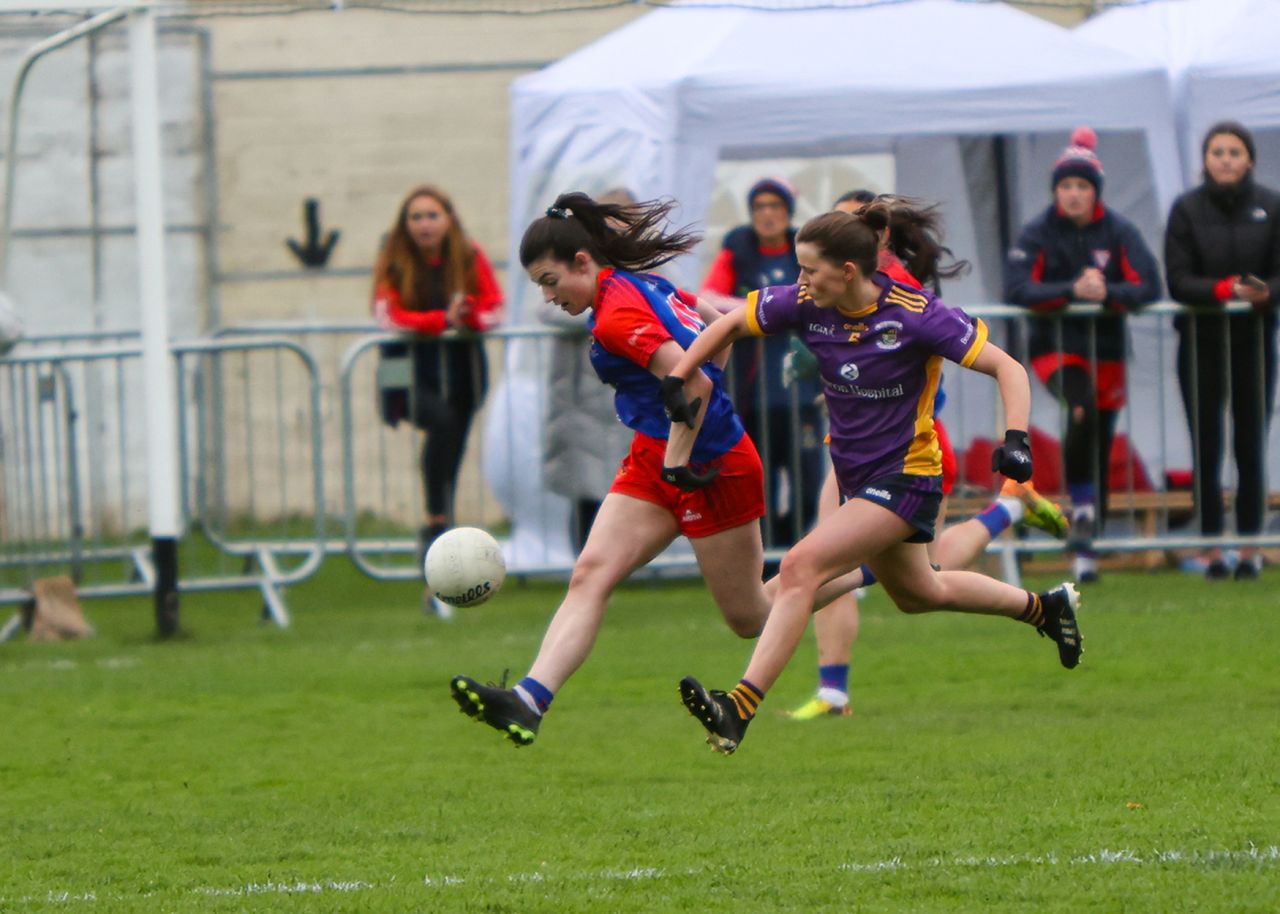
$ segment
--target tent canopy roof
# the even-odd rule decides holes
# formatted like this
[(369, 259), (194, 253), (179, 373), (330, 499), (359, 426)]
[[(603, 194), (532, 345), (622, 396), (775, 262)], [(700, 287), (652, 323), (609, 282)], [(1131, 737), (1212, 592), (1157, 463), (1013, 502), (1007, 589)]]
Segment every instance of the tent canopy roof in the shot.
[(1252, 127), (1280, 127), (1280, 93), (1274, 90), (1280, 75), (1280, 62), (1275, 49), (1280, 46), (1280, 4), (1270, 0), (1167, 0), (1112, 8), (1079, 26), (1075, 32), (1089, 42), (1135, 54), (1168, 69), (1179, 123), (1181, 149), (1189, 174), (1199, 173), (1199, 140), (1211, 124), (1224, 119), (1236, 119)]
[(1165, 67), (1177, 77), (1191, 69), (1247, 66), (1266, 60), (1274, 68), (1277, 40), (1280, 35), (1280, 11), (1273, 0), (1165, 0), (1161, 2), (1144, 2), (1112, 7), (1078, 26), (1074, 31), (1091, 42), (1130, 54)]
[(568, 105), (577, 117), (612, 119), (620, 109), (655, 115), (654, 106), (671, 105), (663, 132), (691, 142), (768, 147), (772, 142), (823, 141), (842, 137), (944, 133), (987, 133), (1066, 129), (1084, 122), (1102, 128), (1131, 128), (1165, 112), (1153, 111), (1152, 99), (1167, 91), (1167, 75), (1161, 66), (1084, 42), (1066, 29), (1002, 4), (959, 3), (954, 0), (906, 0), (896, 3), (797, 11), (666, 7), (642, 17), (541, 72), (521, 78), (512, 88), (515, 105)]

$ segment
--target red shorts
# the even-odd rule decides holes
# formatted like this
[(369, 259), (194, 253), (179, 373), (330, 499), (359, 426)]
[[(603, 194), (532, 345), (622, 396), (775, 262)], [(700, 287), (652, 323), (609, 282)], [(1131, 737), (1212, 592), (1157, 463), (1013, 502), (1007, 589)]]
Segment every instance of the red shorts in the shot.
[(700, 472), (706, 467), (719, 467), (719, 474), (709, 485), (692, 492), (685, 492), (660, 478), (667, 441), (636, 433), (627, 456), (623, 460), (609, 491), (657, 504), (669, 510), (676, 519), (681, 533), (691, 539), (709, 536), (760, 519), (764, 514), (763, 470), (760, 458), (749, 436), (744, 434), (733, 448), (708, 463), (696, 465)]
[(1094, 379), (1096, 394), (1096, 406), (1099, 410), (1118, 411), (1126, 404), (1125, 388), (1126, 384), (1125, 362), (1117, 360), (1107, 360), (1091, 363), (1085, 356), (1072, 353), (1047, 353), (1032, 358), (1032, 366), (1038, 378), (1050, 389), (1049, 378), (1063, 366), (1075, 366), (1085, 369)]
[(933, 422), (941, 453), (941, 465), (942, 469), (941, 490), (944, 495), (948, 495), (953, 491), (958, 471), (957, 457), (948, 433), (941, 419), (935, 416)]

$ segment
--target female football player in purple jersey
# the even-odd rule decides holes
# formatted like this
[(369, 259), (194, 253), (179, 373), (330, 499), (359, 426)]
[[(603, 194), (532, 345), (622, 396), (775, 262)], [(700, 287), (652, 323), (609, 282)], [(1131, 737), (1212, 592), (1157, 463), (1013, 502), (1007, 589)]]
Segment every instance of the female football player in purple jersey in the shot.
[[(590, 654), (612, 591), (635, 570), (659, 554), (680, 534), (689, 538), (707, 584), (731, 630), (744, 638), (758, 635), (771, 606), (760, 581), (764, 557), (759, 522), (764, 510), (762, 464), (753, 444), (746, 435), (721, 382), (723, 359), (700, 366), (702, 408), (696, 422), (672, 427), (665, 416), (660, 383), (718, 311), (647, 271), (690, 249), (700, 238), (685, 231), (662, 231), (673, 203), (656, 201), (628, 206), (600, 203), (581, 193), (562, 194), (546, 214), (527, 227), (520, 248), (521, 263), (548, 301), (575, 315), (590, 311), (588, 327), (593, 337), (590, 359), (601, 380), (616, 388), (615, 404), (620, 420), (635, 432), (631, 448), (599, 510), (573, 570), (567, 592), (549, 626), (532, 668), (513, 688), (481, 684), (467, 676), (455, 676), (449, 685), (461, 711), (503, 732), (515, 745), (531, 744), (555, 693)], [(664, 467), (663, 454), (671, 446), (681, 455), (678, 465)], [(838, 582), (816, 595), (820, 603), (838, 594)]]
[[(970, 571), (935, 571), (924, 547), (933, 537), (941, 494), (941, 463), (931, 415), (943, 358), (992, 376), (997, 383), (1009, 431), (993, 456), (993, 469), (1022, 482), (1032, 476), (1028, 433), (1030, 387), (1024, 368), (987, 339), (987, 326), (918, 289), (897, 283), (877, 269), (878, 229), (875, 220), (833, 211), (809, 221), (797, 237), (800, 285), (767, 288), (751, 294), (745, 307), (717, 321), (688, 348), (662, 386), (671, 420), (696, 423), (708, 383), (698, 367), (740, 337), (795, 329), (818, 361), (831, 424), (831, 453), (843, 503), (784, 556), (770, 616), (743, 678), (729, 693), (707, 689), (690, 676), (679, 686), (685, 706), (704, 725), (713, 748), (729, 754), (736, 749), (761, 700), (796, 650), (820, 588), (866, 563), (901, 611), (913, 613), (943, 610), (1007, 616), (1030, 624), (1057, 644), (1061, 664), (1071, 669), (1080, 661), (1081, 641), (1074, 613), (1080, 599), (1069, 583), (1038, 595)], [(686, 451), (674, 437), (668, 445), (666, 466), (679, 465)]]
[[(894, 281), (918, 291), (928, 286), (936, 292), (941, 279), (954, 277), (968, 268), (968, 262), (954, 259), (942, 240), (941, 216), (938, 207), (909, 197), (873, 194), (864, 190), (847, 193), (834, 203), (832, 209), (888, 223), (879, 233), (878, 269)], [(1000, 495), (976, 516), (942, 529), (929, 547), (933, 563), (946, 570), (965, 569), (981, 556), (989, 543), (1012, 525), (1034, 526), (1061, 540), (1068, 527), (1059, 507), (1040, 495), (1030, 483), (1005, 479)], [(856, 596), (852, 592), (815, 613), (813, 622), (818, 651), (818, 688), (813, 697), (787, 715), (793, 720), (805, 721), (832, 716), (847, 716), (852, 713), (849, 696), (850, 655), (859, 632), (859, 614)], [(945, 397), (940, 382), (933, 417), (942, 455), (942, 497), (937, 525), (941, 529), (957, 471), (957, 461), (940, 415)], [(818, 505), (819, 520), (836, 510), (841, 502), (834, 468), (823, 482)], [(874, 583), (874, 577), (865, 565), (852, 574), (862, 587)], [(775, 580), (766, 585), (766, 592), (772, 597)]]

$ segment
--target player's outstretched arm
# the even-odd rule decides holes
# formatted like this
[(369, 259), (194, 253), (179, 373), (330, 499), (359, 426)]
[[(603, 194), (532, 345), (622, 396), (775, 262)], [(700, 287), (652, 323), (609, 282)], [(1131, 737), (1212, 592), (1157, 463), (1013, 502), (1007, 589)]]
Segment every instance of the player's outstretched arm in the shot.
[[(719, 310), (703, 298), (698, 297), (696, 309), (705, 324), (709, 326), (723, 317), (726, 312)], [(723, 369), (731, 351), (729, 347), (725, 347), (712, 359), (716, 365)], [(740, 304), (745, 300), (737, 300)]]
[(702, 331), (680, 358), (668, 374), (688, 381), (701, 365), (715, 358), (735, 341), (748, 334), (746, 322), (746, 311), (744, 306), (709, 323), (706, 329)]
[(1028, 428), (1031, 395), (1028, 377), (1024, 367), (996, 345), (987, 342), (969, 367), (995, 378), (1004, 408), (1006, 428), (1024, 430)]

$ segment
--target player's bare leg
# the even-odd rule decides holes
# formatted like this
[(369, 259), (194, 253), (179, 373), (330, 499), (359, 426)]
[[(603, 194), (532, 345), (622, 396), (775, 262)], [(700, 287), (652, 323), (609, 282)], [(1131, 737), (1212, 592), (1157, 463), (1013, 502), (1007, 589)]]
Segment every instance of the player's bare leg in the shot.
[(759, 521), (753, 520), (748, 523), (704, 537), (691, 540), (701, 573), (727, 624), (739, 636), (748, 638), (758, 636), (770, 611), (770, 601), (760, 580), (763, 566), (763, 550)]
[(990, 615), (1001, 615), (1031, 624), (1042, 636), (1051, 638), (1057, 644), (1061, 665), (1070, 669), (1078, 664), (1083, 648), (1076, 618), (1080, 598), (1070, 582), (1038, 595), (979, 573), (964, 571), (936, 571), (929, 562), (926, 551), (919, 545), (899, 543), (874, 558), (870, 564), (886, 591), (902, 611), (909, 613), (948, 611)]
[(608, 599), (615, 588), (633, 572), (649, 562), (671, 543), (679, 533), (676, 523), (668, 509), (653, 503), (612, 492), (603, 502), (584, 547), (574, 567), (567, 591), (548, 628), (529, 675), (556, 692), (589, 655), (604, 617)]
[(652, 503), (611, 492), (604, 500), (573, 571), (567, 593), (553, 617), (531, 671), (511, 690), (503, 683), (484, 685), (462, 674), (451, 679), (451, 692), (463, 713), (504, 733), (517, 747), (531, 744), (536, 738), (542, 715), (554, 694), (589, 655), (602, 622), (609, 597), (620, 582), (659, 553), (677, 536), (677, 525), (667, 509)]

